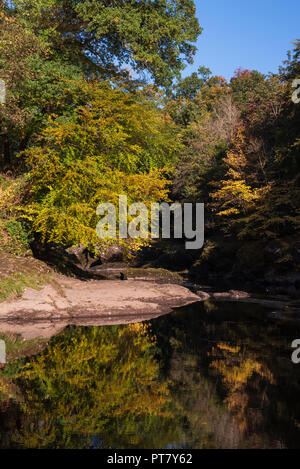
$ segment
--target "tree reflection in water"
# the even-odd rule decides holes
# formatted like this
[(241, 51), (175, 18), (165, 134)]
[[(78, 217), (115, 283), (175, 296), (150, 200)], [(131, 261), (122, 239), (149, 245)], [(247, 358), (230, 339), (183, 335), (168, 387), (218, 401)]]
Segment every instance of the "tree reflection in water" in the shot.
[(208, 303), (191, 306), (144, 324), (102, 327), (70, 327), (51, 341), (44, 351), (35, 356), (10, 362), (0, 373), (0, 447), (51, 448), (159, 448), (176, 447), (181, 448), (300, 447), (299, 370), (290, 360), (290, 344), (300, 330), (297, 324), (290, 320), (273, 320), (263, 307), (230, 303), (218, 305)]

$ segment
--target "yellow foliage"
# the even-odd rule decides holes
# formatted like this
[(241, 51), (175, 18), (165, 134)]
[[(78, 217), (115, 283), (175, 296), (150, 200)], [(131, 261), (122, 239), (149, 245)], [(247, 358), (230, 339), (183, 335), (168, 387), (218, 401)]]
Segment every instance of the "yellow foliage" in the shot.
[(258, 197), (257, 191), (248, 186), (244, 180), (229, 180), (227, 181), (222, 181), (220, 189), (211, 194), (211, 197), (215, 202), (214, 206), (217, 211), (217, 215), (222, 216), (226, 216), (237, 215), (241, 213), (246, 211), (253, 203)]
[(174, 126), (155, 105), (155, 99), (147, 100), (142, 92), (130, 93), (116, 87), (112, 88), (108, 83), (94, 83), (77, 84), (90, 104), (76, 108), (72, 119), (66, 120), (51, 118), (48, 126), (39, 137), (37, 144), (23, 153), (31, 170), (28, 176), (23, 205), (19, 207), (21, 217), (31, 224), (32, 231), (40, 234), (42, 241), (70, 245), (82, 244), (97, 252), (103, 245), (118, 243), (131, 253), (150, 241), (141, 238), (128, 241), (119, 238), (100, 240), (96, 232), (97, 219), (96, 210), (99, 204), (108, 202), (113, 204), (118, 208), (118, 195), (127, 195), (129, 204), (142, 201), (148, 208), (152, 202), (168, 201), (168, 189), (167, 168), (171, 166), (179, 146)]

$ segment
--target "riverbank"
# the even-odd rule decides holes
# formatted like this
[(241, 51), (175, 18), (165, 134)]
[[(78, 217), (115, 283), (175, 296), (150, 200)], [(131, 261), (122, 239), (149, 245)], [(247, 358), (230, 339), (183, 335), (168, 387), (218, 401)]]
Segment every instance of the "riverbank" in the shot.
[(157, 279), (155, 269), (128, 271), (130, 279), (99, 280), (70, 277), (57, 273), (42, 262), (30, 257), (26, 258), (2, 254), (0, 258), (0, 290), (1, 294), (0, 311), (1, 332), (12, 331), (12, 321), (14, 333), (19, 334), (28, 339), (39, 337), (52, 337), (69, 324), (80, 325), (107, 325), (142, 321), (171, 312), (173, 308), (184, 306), (202, 300), (187, 288), (178, 284), (180, 277), (176, 278), (177, 284), (172, 273), (168, 279), (165, 271), (157, 269)]

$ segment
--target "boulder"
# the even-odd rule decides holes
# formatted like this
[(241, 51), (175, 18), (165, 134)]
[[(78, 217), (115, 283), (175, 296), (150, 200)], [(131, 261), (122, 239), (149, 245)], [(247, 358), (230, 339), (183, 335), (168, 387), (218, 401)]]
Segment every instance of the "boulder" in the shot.
[[(63, 253), (64, 257), (67, 256), (69, 261), (70, 262), (74, 262), (75, 266), (76, 265), (83, 270), (85, 270), (89, 269), (92, 265), (96, 263), (97, 261), (88, 250), (89, 249), (85, 248), (81, 243), (77, 246), (71, 247), (64, 249), (65, 253)], [(98, 260), (100, 264), (101, 264), (101, 260)]]
[(122, 249), (117, 245), (113, 245), (100, 252), (100, 254), (95, 256), (91, 251), (82, 244), (75, 246), (65, 246), (53, 243), (45, 244), (38, 242), (34, 242), (32, 245), (32, 250), (35, 257), (46, 262), (56, 266), (61, 271), (65, 273), (72, 273), (80, 277), (95, 278), (104, 278), (99, 270), (100, 267), (104, 267), (110, 263), (122, 260)]
[(196, 292), (197, 296), (201, 297), (200, 298), (200, 300), (205, 301), (209, 300), (211, 297), (212, 296), (208, 293), (203, 291), (200, 291), (200, 290)]
[(123, 258), (123, 253), (121, 248), (119, 245), (115, 244), (108, 247), (109, 248), (104, 249), (100, 252), (99, 259), (101, 259), (102, 264), (114, 262), (122, 262)]

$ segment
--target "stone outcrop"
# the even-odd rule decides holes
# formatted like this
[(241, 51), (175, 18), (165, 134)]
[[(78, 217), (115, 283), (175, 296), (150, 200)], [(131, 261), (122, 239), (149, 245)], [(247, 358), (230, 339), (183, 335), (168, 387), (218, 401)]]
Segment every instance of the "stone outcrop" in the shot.
[(62, 321), (64, 325), (71, 324), (89, 324), (99, 325), (99, 323), (137, 322), (171, 312), (173, 308), (181, 307), (201, 300), (198, 296), (190, 292), (187, 288), (174, 284), (166, 283), (162, 284), (149, 281), (121, 280), (106, 281), (90, 280), (85, 281), (62, 276), (57, 276), (48, 284), (39, 290), (27, 288), (21, 298), (0, 303), (0, 331), (4, 323), (27, 324), (40, 321), (53, 324), (57, 321)]

